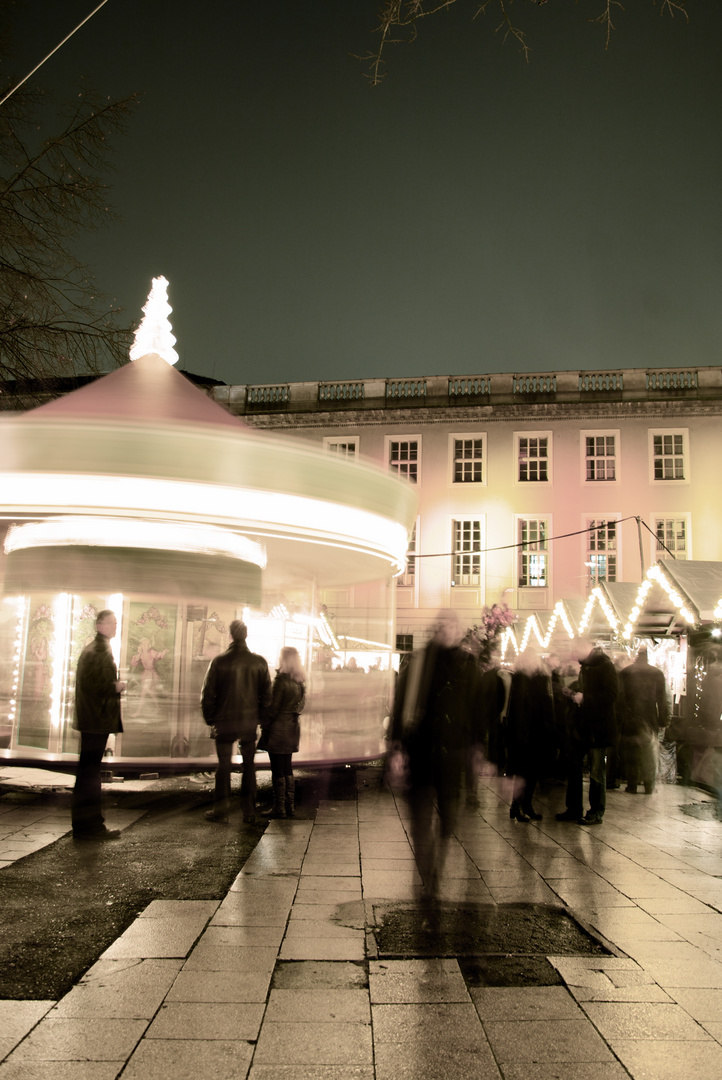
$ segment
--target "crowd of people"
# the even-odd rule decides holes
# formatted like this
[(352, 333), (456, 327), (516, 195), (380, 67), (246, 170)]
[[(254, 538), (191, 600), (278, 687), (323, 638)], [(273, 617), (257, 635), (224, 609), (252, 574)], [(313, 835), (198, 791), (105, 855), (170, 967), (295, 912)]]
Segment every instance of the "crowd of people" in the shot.
[[(434, 897), (463, 794), (472, 807), (476, 802), (476, 782), (481, 769), (490, 768), (510, 779), (510, 818), (522, 824), (542, 819), (532, 802), (539, 783), (552, 779), (566, 782), (566, 806), (555, 818), (593, 827), (603, 821), (608, 790), (626, 781), (625, 792), (653, 794), (658, 778), (661, 734), (673, 740), (683, 779), (700, 780), (722, 793), (722, 645), (709, 648), (699, 694), (687, 719), (672, 718), (664, 673), (649, 663), (646, 648), (612, 657), (592, 640), (578, 639), (567, 657), (525, 649), (508, 669), (493, 651), (481, 659), (466, 640), (456, 612), (440, 612), (429, 645), (407, 657), (400, 670), (390, 716), (388, 774), (407, 787), (412, 814), (412, 840), (427, 894)], [(227, 823), (231, 800), (231, 775), (233, 747), (239, 742), (242, 761), (241, 803), (245, 822), (256, 820), (256, 746), (269, 752), (274, 799), (268, 817), (294, 817), (295, 785), (291, 757), (299, 748), (301, 714), (305, 704), (305, 677), (296, 648), (283, 648), (273, 682), (265, 658), (249, 650), (245, 623), (232, 621), (230, 647), (211, 661), (202, 689), (201, 709), (216, 744), (217, 759), (213, 808), (205, 814), (210, 822)], [(114, 612), (105, 610), (97, 615), (95, 639), (82, 652), (77, 668), (74, 725), (80, 734), (80, 750), (72, 808), (74, 834), (79, 838), (112, 839), (117, 834), (106, 829), (101, 812), (100, 767), (109, 735), (122, 731), (120, 700), (126, 686), (118, 675), (110, 644), (118, 628)], [(585, 810), (583, 777), (588, 769), (588, 806)]]
[[(389, 730), (388, 775), (392, 783), (406, 787), (411, 811), (412, 840), (423, 885), (421, 892), (433, 902), (464, 793), (470, 806), (476, 804), (476, 779), (482, 767), (508, 777), (511, 819), (523, 824), (543, 818), (532, 802), (539, 783), (552, 780), (566, 784), (565, 807), (555, 819), (588, 827), (603, 823), (608, 791), (625, 785), (625, 793), (652, 795), (658, 782), (660, 748), (666, 731), (681, 759), (707, 755), (722, 764), (722, 646), (709, 649), (700, 693), (688, 720), (671, 717), (670, 699), (663, 671), (649, 663), (647, 648), (641, 646), (634, 656), (620, 653), (612, 656), (590, 639), (576, 639), (567, 656), (542, 655), (530, 647), (517, 656), (512, 667), (502, 666), (497, 653), (480, 662), (468, 645), (455, 612), (441, 612), (428, 645), (408, 658), (399, 675)], [(588, 772), (587, 807), (584, 803), (584, 772)], [(719, 790), (721, 777), (712, 786)]]

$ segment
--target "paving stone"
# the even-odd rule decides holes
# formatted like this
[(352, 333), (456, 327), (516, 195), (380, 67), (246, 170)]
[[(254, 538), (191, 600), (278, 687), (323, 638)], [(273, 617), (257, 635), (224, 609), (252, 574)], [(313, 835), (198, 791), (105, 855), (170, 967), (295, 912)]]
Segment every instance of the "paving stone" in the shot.
[(372, 1004), (395, 1003), (408, 1004), (434, 1002), (470, 1002), (470, 997), (456, 959), (430, 959), (424, 960), (374, 961), (369, 962), (369, 985)]
[(711, 1039), (707, 1042), (659, 1040), (617, 1040), (613, 1049), (634, 1080), (681, 1080), (686, 1077), (692, 1080), (718, 1080), (722, 1072), (722, 1046)]
[(183, 1040), (143, 1039), (131, 1058), (123, 1074), (124, 1080), (197, 1080), (201, 1077), (211, 1077), (215, 1080), (245, 1080), (253, 1053), (253, 1046), (244, 1041), (224, 1040)]
[[(51, 1072), (47, 1061), (16, 1061), (11, 1057), (0, 1065), (0, 1080), (116, 1080), (125, 1065), (125, 1059), (114, 1061), (52, 1061)], [(146, 1076), (142, 1080), (155, 1080), (151, 1076)]]
[(368, 992), (364, 989), (351, 989), (315, 990), (305, 989), (275, 989), (271, 992), (263, 1021), (321, 1023), (333, 1022), (346, 1023), (370, 1023), (371, 1018)]
[(501, 1075), (488, 1047), (481, 1050), (467, 1051), (441, 1046), (431, 1052), (427, 1044), (417, 1048), (407, 1044), (386, 1043), (378, 1045), (375, 1052), (376, 1080), (432, 1080), (500, 1080)]
[(254, 1064), (248, 1076), (248, 1080), (375, 1080), (375, 1070), (373, 1066), (307, 1065), (272, 1065)]
[(509, 1062), (554, 1062), (612, 1061), (614, 1056), (588, 1020), (561, 1020), (513, 1022), (490, 1022), (483, 1025), (496, 1059), (503, 1065)]
[(366, 940), (364, 931), (348, 930), (346, 936), (296, 937), (285, 937), (278, 959), (285, 960), (363, 960), (366, 953)]
[(488, 1045), (478, 1014), (471, 1003), (422, 1003), (416, 1004), (385, 1004), (372, 1006), (374, 1044), (377, 1050), (382, 1044), (389, 1043), (409, 1045), (415, 1048), (423, 1047), (431, 1054), (448, 1050), (483, 1053)]
[(134, 1018), (150, 1020), (156, 1013), (173, 983), (180, 969), (181, 960), (101, 960), (96, 963), (76, 986), (72, 988), (49, 1014), (51, 1018)]
[(311, 1025), (304, 1023), (283, 1023), (265, 1022), (258, 1040), (253, 1064), (305, 1064), (344, 1065), (355, 1064), (370, 1065), (374, 1062), (371, 1025), (356, 1023), (340, 1023), (330, 1022)]
[(13, 1052), (9, 1060), (14, 1062), (27, 1061), (120, 1061), (128, 1058), (147, 1027), (146, 1020), (105, 1019), (101, 1025), (96, 1019), (53, 1019), (45, 1018)]
[(170, 917), (168, 918), (138, 918), (131, 925), (102, 955), (102, 959), (186, 957), (199, 937), (206, 923), (205, 917)]
[(585, 1011), (603, 1037), (612, 1045), (618, 1039), (667, 1040), (705, 1040), (709, 1036), (681, 1007), (673, 1003), (606, 1003), (590, 1002), (583, 1005)]
[(232, 971), (213, 971), (181, 970), (164, 1000), (171, 1002), (248, 1002), (265, 1003), (271, 980), (271, 971), (264, 972)]
[(722, 1022), (722, 987), (714, 989), (695, 989), (671, 988), (669, 992), (672, 998), (688, 1013), (697, 1021), (711, 1021)]
[(299, 989), (304, 988), (320, 990), (327, 988), (350, 989), (367, 988), (369, 982), (365, 966), (356, 962), (308, 961), (291, 962), (285, 963), (281, 961), (275, 967), (272, 984), (274, 989)]
[(522, 1020), (577, 1019), (582, 1017), (581, 1010), (567, 989), (561, 986), (523, 988), (509, 987), (492, 988), (486, 987), (470, 987), (468, 991), (482, 1021), (509, 1021)]
[(16, 1042), (25, 1037), (32, 1029), (54, 1006), (56, 1002), (48, 1001), (0, 1000), (0, 1031), (4, 1040)]
[(215, 1003), (211, 1009), (206, 1003), (167, 1002), (163, 1005), (145, 1034), (145, 1038), (206, 1040), (224, 1039), (239, 1040), (253, 1040), (257, 1038), (263, 1016), (265, 1005), (260, 1003)]
[(584, 1062), (524, 1063), (519, 1065), (504, 1064), (504, 1080), (629, 1080), (629, 1074), (618, 1061)]
[(197, 944), (207, 947), (266, 947), (279, 948), (283, 939), (285, 926), (208, 926)]
[(273, 947), (246, 947), (210, 946), (201, 941), (192, 952), (184, 966), (185, 971), (232, 971), (241, 973), (250, 972), (272, 972), (279, 951)]

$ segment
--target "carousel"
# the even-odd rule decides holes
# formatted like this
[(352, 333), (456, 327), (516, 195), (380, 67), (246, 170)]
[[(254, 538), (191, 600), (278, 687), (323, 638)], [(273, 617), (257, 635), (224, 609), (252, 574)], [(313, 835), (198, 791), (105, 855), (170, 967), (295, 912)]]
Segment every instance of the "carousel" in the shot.
[[(72, 727), (75, 666), (100, 609), (114, 609), (120, 624), (113, 646), (121, 678), (128, 680), (123, 732), (108, 749), (113, 772), (197, 770), (215, 765), (214, 747), (200, 713), (199, 695), (209, 661), (227, 646), (230, 621), (240, 617), (247, 621), (249, 647), (267, 658), (272, 673), (283, 645), (298, 647), (309, 679), (299, 764), (372, 759), (381, 753), (393, 678), (394, 575), (402, 571), (417, 498), (411, 485), (375, 467), (342, 459), (301, 441), (259, 433), (225, 411), (174, 368), (175, 353), (165, 279), (155, 279), (128, 364), (60, 399), (0, 422), (3, 555), (0, 561), (0, 760), (71, 771), (77, 754), (77, 737)], [(352, 645), (373, 650), (373, 669), (339, 667)]]

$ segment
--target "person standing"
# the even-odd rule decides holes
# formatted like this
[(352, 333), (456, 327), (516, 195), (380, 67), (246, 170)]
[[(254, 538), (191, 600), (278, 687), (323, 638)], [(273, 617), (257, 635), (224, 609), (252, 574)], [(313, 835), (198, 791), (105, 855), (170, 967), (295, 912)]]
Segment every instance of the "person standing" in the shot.
[[(457, 613), (443, 610), (437, 619), (432, 640), (423, 650), (413, 653), (399, 677), (392, 710), (390, 729), (390, 755), (404, 756), (407, 762), (412, 839), (418, 869), (429, 899), (436, 902), (448, 843), (456, 823), (468, 756), (482, 707), (479, 673), (475, 659), (467, 650), (460, 647), (463, 635)], [(438, 811), (438, 820), (434, 814), (434, 805)]]
[(298, 751), (300, 739), (300, 728), (299, 715), (305, 706), (305, 677), (298, 651), (295, 647), (283, 647), (280, 652), (279, 665), (273, 685), (271, 703), (262, 721), (262, 737), (270, 759), (274, 797), (273, 808), (265, 815), (271, 818), (293, 818), (295, 814), (295, 781), (292, 765), (292, 754)]
[(83, 650), (77, 663), (73, 726), (80, 734), (80, 750), (71, 807), (72, 831), (76, 839), (110, 840), (120, 837), (120, 830), (110, 830), (105, 826), (101, 805), (101, 766), (109, 734), (122, 732), (120, 697), (127, 684), (120, 679), (110, 645), (117, 632), (117, 618), (113, 611), (105, 609), (99, 612), (96, 618), (96, 636)]
[(620, 711), (623, 718), (627, 784), (625, 791), (636, 794), (639, 782), (643, 782), (645, 794), (652, 794), (655, 787), (658, 762), (658, 732), (667, 726), (669, 719), (669, 709), (664, 674), (660, 669), (649, 664), (647, 648), (641, 647), (633, 663), (622, 669), (619, 676), (620, 688)]
[(580, 817), (579, 824), (588, 825), (601, 824), (606, 808), (606, 763), (608, 750), (614, 744), (617, 728), (615, 707), (619, 691), (617, 673), (613, 663), (600, 647), (593, 647), (580, 662), (580, 691), (573, 697), (580, 707), (580, 724), (589, 764), (589, 809), (584, 817)]
[(230, 625), (231, 644), (227, 650), (212, 660), (207, 671), (201, 693), (201, 707), (204, 720), (213, 730), (218, 760), (215, 781), (213, 809), (206, 812), (207, 821), (227, 824), (231, 797), (231, 759), (235, 742), (239, 740), (242, 759), (241, 801), (244, 822), (255, 822), (256, 779), (254, 759), (257, 727), (271, 700), (271, 679), (265, 658), (250, 651), (246, 643), (247, 627), (241, 620), (233, 620)]

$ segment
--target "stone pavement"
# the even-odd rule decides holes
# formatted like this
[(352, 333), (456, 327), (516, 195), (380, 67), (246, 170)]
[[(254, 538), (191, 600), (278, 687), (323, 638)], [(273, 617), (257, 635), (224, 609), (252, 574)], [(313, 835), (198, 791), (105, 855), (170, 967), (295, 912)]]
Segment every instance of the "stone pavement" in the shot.
[(559, 984), (528, 987), (472, 985), (455, 957), (384, 959), (377, 954), (377, 923), (386, 907), (412, 904), (417, 881), (404, 802), (381, 787), (378, 769), (358, 768), (358, 801), (322, 802), (313, 820), (273, 821), (223, 901), (154, 901), (61, 1001), (0, 1002), (0, 1080), (196, 1080), (203, 1074), (218, 1080), (611, 1080), (718, 1080), (722, 1073), (722, 824), (712, 817), (709, 797), (692, 789), (664, 785), (651, 797), (610, 791), (604, 824), (593, 829), (556, 822), (553, 811), (562, 808), (563, 788), (554, 786), (536, 803), (545, 820), (531, 825), (509, 820), (506, 782), (488, 779), (479, 785), (480, 807), (463, 815), (447, 861), (442, 898), (446, 905), (495, 905), (519, 901), (568, 905), (576, 918), (605, 937), (612, 955), (552, 956)]

